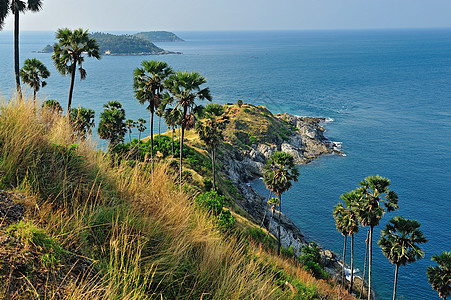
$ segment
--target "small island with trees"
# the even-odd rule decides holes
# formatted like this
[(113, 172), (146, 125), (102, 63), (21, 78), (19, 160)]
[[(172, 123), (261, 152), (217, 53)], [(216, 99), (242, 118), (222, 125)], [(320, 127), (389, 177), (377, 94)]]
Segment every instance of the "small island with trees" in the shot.
[[(111, 33), (94, 32), (96, 33), (89, 33), (90, 37), (96, 40), (99, 46), (100, 55), (154, 55), (177, 54), (182, 54), (179, 52), (175, 52), (167, 51), (153, 44), (152, 40), (159, 41), (177, 41), (181, 39), (174, 34), (169, 32), (144, 32), (132, 35), (125, 34), (121, 35), (109, 34)], [(53, 45), (48, 45), (39, 52), (41, 53), (53, 53)]]
[(165, 31), (151, 31), (147, 32), (140, 32), (133, 35), (134, 36), (142, 39), (147, 40), (153, 43), (156, 42), (183, 42), (184, 40), (179, 37), (175, 34), (171, 32)]

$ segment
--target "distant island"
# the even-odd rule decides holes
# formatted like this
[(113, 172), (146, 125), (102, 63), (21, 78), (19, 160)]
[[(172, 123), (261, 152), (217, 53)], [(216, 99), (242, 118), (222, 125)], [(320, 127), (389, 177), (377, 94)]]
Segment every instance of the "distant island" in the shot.
[(164, 31), (151, 31), (149, 32), (142, 32), (134, 34), (133, 36), (152, 42), (182, 42), (185, 41), (173, 33), (172, 32)]
[[(167, 51), (154, 45), (149, 39), (153, 37), (162, 41), (165, 37), (173, 41), (180, 39), (175, 34), (168, 32), (144, 32), (133, 35), (117, 35), (106, 33), (96, 32), (89, 35), (96, 40), (99, 46), (100, 53), (103, 55), (154, 55), (177, 54), (182, 54), (179, 52), (175, 52)], [(49, 53), (53, 52), (53, 45), (48, 45), (39, 52), (44, 53)], [(137, 35), (144, 35), (149, 38), (142, 38)]]

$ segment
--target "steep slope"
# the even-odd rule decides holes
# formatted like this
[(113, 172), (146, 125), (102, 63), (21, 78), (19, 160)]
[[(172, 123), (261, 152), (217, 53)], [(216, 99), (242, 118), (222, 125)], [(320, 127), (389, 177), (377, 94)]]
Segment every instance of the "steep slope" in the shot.
[(12, 191), (2, 205), (0, 218), (2, 242), (0, 246), (0, 255), (5, 258), (0, 265), (0, 292), (2, 298), (107, 299), (291, 299), (338, 299), (338, 289), (323, 280), (316, 280), (290, 259), (275, 256), (245, 236), (223, 235), (209, 216), (192, 204), (193, 195), (176, 187), (167, 163), (158, 163), (152, 173), (146, 163), (125, 163), (110, 169), (108, 159), (87, 141), (74, 140), (72, 129), (64, 118), (53, 112), (36, 108), (32, 103), (12, 99), (0, 107), (0, 189)]

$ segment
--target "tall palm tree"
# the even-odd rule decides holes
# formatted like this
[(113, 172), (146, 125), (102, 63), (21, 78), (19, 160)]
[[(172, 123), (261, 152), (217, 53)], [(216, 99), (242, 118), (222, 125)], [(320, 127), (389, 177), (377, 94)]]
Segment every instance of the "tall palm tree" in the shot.
[(343, 256), (342, 275), (342, 285), (344, 288), (345, 284), (344, 277), (345, 272), (346, 252), (347, 241), (347, 237), (349, 234), (347, 223), (348, 223), (349, 212), (346, 210), (342, 203), (338, 203), (334, 208), (333, 213), (333, 217), (334, 217), (337, 230), (344, 236)]
[(427, 242), (426, 238), (423, 235), (422, 231), (419, 230), (420, 225), (418, 221), (411, 219), (406, 219), (400, 216), (396, 216), (389, 221), (384, 230), (381, 231), (381, 237), (377, 244), (381, 247), (383, 253), (391, 263), (395, 265), (395, 273), (393, 295), (393, 300), (396, 300), (396, 291), (399, 267), (399, 266), (414, 262), (424, 256), (424, 251), (418, 245)]
[(52, 57), (57, 70), (63, 75), (71, 75), (71, 79), (68, 98), (68, 103), (67, 114), (69, 115), (71, 108), (72, 97), (76, 73), (77, 65), (80, 73), (81, 80), (85, 79), (87, 75), (86, 71), (82, 65), (84, 61), (84, 54), (89, 57), (93, 57), (97, 59), (100, 59), (99, 47), (95, 39), (90, 37), (87, 30), (86, 31), (80, 28), (73, 31), (67, 28), (59, 29), (56, 31), (56, 38), (59, 42), (54, 44), (53, 49), (54, 53)]
[(345, 225), (347, 229), (348, 233), (351, 237), (351, 266), (350, 264), (351, 271), (350, 284), (349, 289), (349, 293), (352, 293), (354, 278), (354, 235), (358, 233), (359, 229), (359, 224), (358, 204), (361, 199), (361, 194), (354, 190), (341, 195), (340, 198), (345, 201), (346, 208), (346, 221)]
[(25, 59), (24, 66), (20, 69), (19, 73), (21, 78), (23, 82), (30, 86), (33, 90), (33, 97), (34, 103), (36, 100), (36, 95), (40, 88), (46, 86), (46, 82), (42, 80), (47, 78), (51, 75), (47, 68), (42, 62), (35, 58), (30, 59)]
[(379, 175), (374, 176), (369, 176), (359, 183), (361, 186), (356, 191), (356, 193), (360, 194), (359, 200), (355, 206), (358, 211), (360, 223), (364, 226), (369, 226), (370, 228), (368, 252), (368, 300), (370, 300), (371, 294), (371, 279), (372, 257), (372, 249), (373, 231), (374, 227), (378, 225), (385, 212), (390, 212), (399, 208), (398, 203), (398, 198), (397, 194), (389, 189), (390, 184), (390, 180)]
[(444, 251), (438, 255), (433, 255), (431, 260), (436, 261), (437, 266), (429, 266), (427, 269), (428, 282), (429, 282), (432, 288), (438, 292), (439, 296), (445, 300), (451, 293), (451, 252)]
[(19, 56), (19, 15), (29, 10), (33, 12), (37, 12), (41, 10), (42, 6), (42, 0), (29, 0), (25, 1), (21, 0), (0, 0), (0, 31), (3, 27), (4, 21), (10, 12), (14, 15), (14, 47), (15, 69), (16, 90), (20, 98), (22, 98), (22, 95), (20, 83)]
[(171, 141), (172, 139), (171, 150), (172, 156), (174, 159), (174, 133), (177, 126), (181, 124), (181, 111), (178, 109), (171, 109), (169, 108), (165, 110), (164, 118), (166, 123), (169, 128), (171, 128)]
[(165, 83), (170, 93), (172, 94), (173, 98), (171, 102), (175, 101), (176, 103), (175, 109), (179, 108), (182, 110), (181, 123), (180, 154), (180, 188), (182, 185), (182, 178), (183, 164), (182, 166), (183, 153), (184, 137), (185, 129), (194, 123), (197, 105), (195, 102), (196, 99), (212, 101), (209, 88), (201, 88), (201, 85), (206, 84), (206, 78), (195, 72), (180, 72), (180, 71), (175, 74), (171, 75), (169, 79)]
[(213, 180), (213, 190), (216, 190), (216, 170), (215, 166), (216, 156), (216, 150), (223, 139), (223, 132), (229, 119), (224, 115), (224, 110), (223, 106), (215, 103), (211, 103), (206, 106), (204, 113), (205, 117), (204, 124), (200, 121), (196, 126), (196, 130), (200, 138), (206, 145), (211, 151), (212, 166)]
[(280, 255), (280, 248), (281, 244), (280, 237), (280, 225), (281, 207), (282, 199), (281, 197), (284, 192), (290, 189), (292, 185), (292, 181), (297, 181), (299, 176), (299, 172), (295, 165), (294, 161), (294, 157), (290, 154), (285, 152), (275, 152), (268, 160), (264, 168), (263, 179), (267, 189), (271, 190), (279, 199), (278, 229), (278, 255)]
[(173, 72), (171, 67), (166, 62), (150, 60), (141, 62), (141, 68), (136, 68), (134, 72), (134, 83), (133, 85), (136, 99), (138, 100), (140, 104), (147, 104), (146, 108), (150, 113), (150, 128), (151, 150), (151, 157), (152, 171), (153, 169), (153, 122), (154, 114), (160, 105), (162, 100), (162, 95), (165, 88), (164, 86), (164, 82)]

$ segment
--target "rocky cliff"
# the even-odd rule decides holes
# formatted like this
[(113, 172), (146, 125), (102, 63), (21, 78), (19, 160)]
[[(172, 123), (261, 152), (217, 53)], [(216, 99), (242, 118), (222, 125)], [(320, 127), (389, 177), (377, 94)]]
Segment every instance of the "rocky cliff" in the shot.
[[(286, 114), (269, 115), (267, 108), (256, 106), (246, 105), (239, 108), (229, 108), (228, 114), (232, 116), (231, 124), (227, 128), (228, 132), (236, 132), (233, 136), (226, 136), (233, 147), (222, 151), (219, 158), (222, 163), (222, 170), (232, 182), (243, 197), (241, 201), (236, 202), (257, 220), (262, 220), (265, 214), (270, 215), (270, 211), (266, 204), (267, 200), (256, 192), (250, 185), (249, 181), (263, 176), (263, 168), (268, 158), (276, 151), (283, 151), (291, 153), (294, 157), (297, 164), (307, 164), (321, 155), (334, 153), (343, 154), (337, 149), (337, 145), (328, 140), (324, 135), (325, 129), (320, 125), (326, 120), (322, 118), (300, 117), (285, 113)], [(306, 240), (297, 226), (286, 216), (282, 213), (281, 220), (281, 244), (286, 248), (292, 246), (296, 254), (300, 255), (302, 247), (306, 244)], [(277, 227), (277, 220), (272, 220), (273, 224), (270, 229), (271, 233), (276, 235)], [(248, 141), (242, 138), (241, 129), (246, 130), (247, 134), (253, 138)], [(237, 139), (246, 144), (246, 147), (237, 147)], [(264, 226), (268, 227), (269, 217), (264, 221)]]

